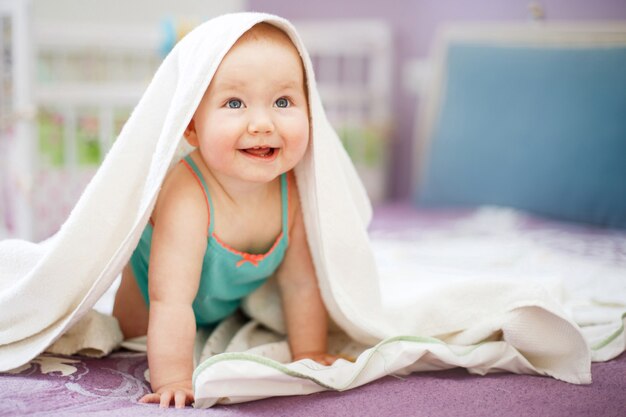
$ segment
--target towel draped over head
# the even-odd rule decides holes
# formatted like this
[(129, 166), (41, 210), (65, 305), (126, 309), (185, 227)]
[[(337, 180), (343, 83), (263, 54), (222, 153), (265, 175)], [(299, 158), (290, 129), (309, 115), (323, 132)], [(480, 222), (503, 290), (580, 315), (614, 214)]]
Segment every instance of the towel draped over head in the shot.
[[(434, 336), (463, 332), (482, 317), (493, 318), (517, 308), (533, 307), (554, 318), (562, 333), (545, 335), (570, 344), (561, 360), (554, 354), (551, 363), (541, 365), (552, 375), (577, 382), (584, 381), (589, 361), (582, 360), (571, 366), (567, 358), (589, 355), (584, 341), (551, 301), (534, 287), (521, 289), (508, 283), (490, 287), (489, 294), (500, 294), (488, 303), (479, 298), (485, 288), (480, 286), (450, 288), (439, 301), (419, 300), (401, 312), (388, 312), (383, 308), (379, 291), (379, 278), (367, 234), (367, 228), (372, 212), (363, 185), (323, 110), (309, 56), (294, 27), (281, 17), (258, 13), (237, 13), (218, 17), (199, 26), (182, 39), (165, 59), (97, 172), (66, 221), (55, 235), (39, 244), (11, 239), (0, 243), (0, 370), (7, 370), (26, 363), (45, 349), (90, 310), (119, 274), (129, 259), (149, 218), (162, 183), (168, 171), (188, 150), (181, 138), (222, 59), (239, 37), (257, 23), (267, 22), (283, 30), (298, 49), (306, 72), (311, 122), (311, 140), (306, 154), (295, 170), (308, 241), (323, 300), (333, 321), (353, 339), (366, 344), (374, 344), (385, 338), (400, 335)], [(491, 320), (491, 327), (496, 328), (504, 323)]]
[[(0, 369), (9, 369), (28, 361), (42, 351), (88, 311), (115, 279), (128, 260), (150, 215), (162, 182), (169, 168), (183, 156), (188, 147), (181, 138), (222, 59), (241, 35), (255, 24), (265, 21), (285, 31), (299, 51), (307, 74), (312, 140), (305, 157), (295, 169), (312, 253), (324, 299), (333, 318), (355, 338), (374, 342), (376, 333), (356, 305), (365, 300), (371, 309), (379, 300), (374, 264), (368, 244), (366, 226), (371, 217), (371, 208), (363, 187), (336, 134), (326, 119), (316, 87), (310, 59), (293, 26), (285, 20), (275, 16), (251, 13), (222, 15), (198, 27), (181, 40), (165, 59), (100, 167), (67, 220), (55, 235), (41, 243), (10, 240), (0, 243)], [(330, 276), (344, 277), (331, 283)]]

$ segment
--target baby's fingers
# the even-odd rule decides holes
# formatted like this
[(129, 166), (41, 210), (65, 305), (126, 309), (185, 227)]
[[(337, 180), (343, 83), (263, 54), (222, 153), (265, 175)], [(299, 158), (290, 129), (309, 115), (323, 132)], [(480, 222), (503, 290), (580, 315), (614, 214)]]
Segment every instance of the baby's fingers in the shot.
[(187, 405), (192, 403), (193, 401), (193, 396), (188, 395), (185, 391), (176, 391), (175, 396), (175, 407), (178, 408), (183, 408)]
[(156, 393), (145, 394), (139, 401), (141, 403), (158, 403), (160, 400), (160, 395)]
[(317, 356), (313, 358), (312, 359), (318, 363), (322, 364), (323, 365), (328, 366), (332, 365), (337, 358), (331, 355), (327, 354), (323, 354)]
[(324, 364), (329, 366), (333, 364), (338, 358), (338, 357), (331, 355), (325, 355), (322, 360)]
[(331, 365), (336, 361), (339, 359), (343, 359), (351, 362), (355, 362), (356, 358), (341, 354), (337, 355), (325, 354), (322, 360), (325, 365)]
[(160, 404), (159, 408), (168, 408), (171, 402), (172, 396), (172, 392), (168, 390), (161, 393)]
[(177, 408), (183, 408), (187, 405), (191, 405), (193, 403), (194, 399), (193, 393), (183, 390), (175, 390), (167, 389), (159, 393), (153, 393), (144, 395), (139, 401), (141, 403), (159, 403), (159, 408), (168, 408), (174, 399), (174, 406)]

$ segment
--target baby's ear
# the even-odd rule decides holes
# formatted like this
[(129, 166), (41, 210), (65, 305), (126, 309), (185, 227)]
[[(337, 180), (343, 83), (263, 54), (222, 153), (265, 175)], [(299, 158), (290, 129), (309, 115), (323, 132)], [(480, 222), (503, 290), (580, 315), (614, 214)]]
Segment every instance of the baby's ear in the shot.
[(194, 120), (192, 119), (187, 127), (184, 132), (184, 136), (186, 140), (191, 146), (198, 147), (199, 142), (198, 139), (196, 131), (195, 126)]

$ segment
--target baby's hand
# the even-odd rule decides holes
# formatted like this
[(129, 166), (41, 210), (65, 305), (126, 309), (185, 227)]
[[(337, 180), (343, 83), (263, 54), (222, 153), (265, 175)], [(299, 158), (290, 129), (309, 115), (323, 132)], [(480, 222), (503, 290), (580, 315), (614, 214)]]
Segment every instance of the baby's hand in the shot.
[(293, 356), (293, 361), (296, 361), (307, 358), (319, 363), (323, 365), (327, 365), (328, 366), (333, 364), (337, 359), (341, 358), (345, 359), (345, 357), (331, 354), (324, 352), (304, 352), (306, 353), (297, 354)]
[(188, 383), (180, 382), (162, 386), (155, 393), (147, 394), (140, 399), (139, 402), (144, 403), (159, 403), (161, 408), (168, 408), (170, 404), (174, 401), (175, 408), (183, 408), (187, 405), (191, 405), (194, 400), (194, 393), (190, 382)]

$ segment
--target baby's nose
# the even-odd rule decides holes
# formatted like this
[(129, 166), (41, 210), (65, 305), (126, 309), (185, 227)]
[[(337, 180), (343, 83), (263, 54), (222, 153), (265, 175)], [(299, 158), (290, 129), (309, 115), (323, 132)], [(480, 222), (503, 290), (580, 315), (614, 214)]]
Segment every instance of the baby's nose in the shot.
[(256, 111), (252, 113), (248, 126), (248, 132), (251, 134), (268, 134), (273, 132), (274, 126), (271, 118), (269, 114), (265, 111)]

